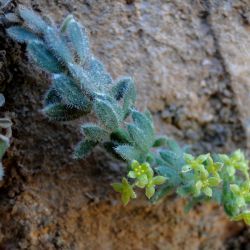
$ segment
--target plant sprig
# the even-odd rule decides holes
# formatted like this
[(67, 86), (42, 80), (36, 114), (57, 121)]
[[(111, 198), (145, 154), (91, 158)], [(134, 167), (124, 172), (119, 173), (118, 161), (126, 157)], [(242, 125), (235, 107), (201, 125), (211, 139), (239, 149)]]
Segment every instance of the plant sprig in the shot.
[(31, 10), (19, 4), (17, 17), (23, 21), (8, 28), (7, 32), (16, 42), (26, 43), (29, 57), (42, 69), (50, 74), (51, 84), (44, 101), (44, 113), (53, 121), (70, 121), (92, 113), (96, 116), (97, 123), (85, 123), (81, 125), (81, 130), (85, 138), (76, 146), (74, 154), (75, 158), (84, 158), (98, 145), (102, 145), (108, 152), (119, 158), (128, 162), (129, 170), (127, 177), (123, 177), (122, 182), (113, 184), (113, 188), (121, 194), (123, 203), (127, 204), (130, 199), (136, 198), (135, 187), (145, 189), (146, 197), (154, 202), (169, 193), (174, 192), (189, 199), (191, 204), (207, 200), (213, 200), (224, 206), (225, 211), (232, 220), (243, 220), (250, 225), (250, 211), (248, 207), (250, 200), (250, 187), (248, 162), (240, 150), (235, 151), (232, 155), (215, 155), (205, 154), (195, 157), (189, 154), (174, 141), (164, 136), (156, 136), (153, 120), (149, 111), (141, 112), (135, 108), (136, 92), (134, 80), (130, 77), (122, 77), (114, 81), (101, 62), (93, 55), (89, 45), (87, 33), (83, 26), (71, 15), (66, 18), (60, 27), (56, 27), (42, 18)]

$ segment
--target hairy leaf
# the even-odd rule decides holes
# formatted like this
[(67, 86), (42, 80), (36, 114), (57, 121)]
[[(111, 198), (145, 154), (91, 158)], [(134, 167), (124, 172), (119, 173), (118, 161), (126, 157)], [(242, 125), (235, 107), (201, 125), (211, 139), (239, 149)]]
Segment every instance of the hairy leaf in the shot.
[(84, 115), (86, 113), (81, 110), (62, 104), (53, 104), (46, 106), (43, 110), (43, 111), (51, 120), (58, 121), (69, 121), (77, 119)]
[(69, 23), (73, 18), (74, 20), (74, 16), (71, 14), (70, 14), (67, 16), (66, 17), (63, 21), (60, 28), (61, 33), (65, 33), (67, 29), (67, 27)]
[(122, 122), (124, 117), (123, 115), (124, 115), (122, 108), (120, 107), (118, 102), (112, 97), (108, 95), (104, 94), (100, 95), (98, 95), (98, 99), (102, 100), (108, 103), (109, 103), (109, 104), (114, 110), (116, 114), (119, 121), (120, 122)]
[(152, 115), (148, 109), (147, 108), (144, 112), (144, 114), (151, 122), (152, 123), (153, 123), (153, 119)]
[(42, 18), (33, 11), (22, 5), (19, 5), (18, 9), (21, 17), (25, 22), (26, 25), (30, 28), (36, 32), (41, 32), (41, 33), (45, 31), (48, 25)]
[(119, 126), (119, 118), (112, 105), (107, 101), (99, 99), (96, 99), (95, 102), (94, 106), (95, 112), (98, 118), (105, 127), (111, 131), (112, 131), (116, 130)]
[(44, 105), (46, 106), (52, 104), (61, 103), (62, 99), (58, 94), (56, 90), (53, 87), (49, 89), (46, 94), (44, 100)]
[(68, 63), (72, 63), (73, 61), (73, 60), (70, 49), (67, 46), (67, 45), (63, 39), (58, 33), (58, 31), (50, 27), (47, 27), (46, 31), (45, 29), (45, 35), (44, 35), (46, 43), (53, 52), (56, 57), (60, 60), (66, 64)]
[(90, 55), (89, 43), (88, 38), (86, 32), (82, 26), (72, 18), (68, 23), (67, 26), (67, 32), (70, 39), (74, 47), (74, 48), (82, 63), (86, 62), (85, 61)]
[(167, 143), (169, 148), (177, 154), (182, 154), (182, 150), (178, 143), (174, 140), (172, 139), (168, 139)]
[(91, 111), (91, 103), (81, 90), (79, 86), (74, 83), (71, 79), (63, 74), (58, 74), (54, 75), (53, 83), (53, 87), (57, 92), (58, 94), (63, 100), (67, 105), (72, 106), (79, 109), (85, 111), (83, 112), (87, 113)]
[(83, 132), (87, 139), (88, 140), (90, 140), (94, 142), (100, 142), (104, 140), (104, 139), (108, 137), (108, 132), (103, 129), (97, 125), (95, 124), (85, 124), (81, 126), (81, 128)]
[(85, 72), (88, 77), (88, 78), (93, 85), (100, 90), (104, 90), (102, 89), (106, 87), (102, 85), (112, 84), (112, 79), (111, 77), (106, 70), (103, 65), (100, 61), (93, 57), (86, 63), (86, 64), (84, 68), (85, 70)]
[(180, 186), (178, 187), (176, 192), (178, 192), (176, 193), (183, 197), (187, 197), (187, 196), (192, 194), (193, 193), (193, 189), (191, 185), (187, 184), (186, 185)]
[(148, 141), (148, 137), (147, 139), (143, 131), (136, 126), (132, 124), (129, 124), (128, 127), (128, 131), (136, 146), (138, 148), (144, 152), (147, 152), (150, 146), (151, 141)]
[(20, 26), (12, 26), (6, 30), (8, 34), (12, 39), (17, 41), (18, 42), (23, 43), (27, 43), (33, 41), (38, 41), (40, 40), (39, 37), (28, 30), (27, 29)]
[(136, 93), (135, 84), (132, 78), (126, 78), (127, 85), (128, 85), (125, 93), (123, 99), (124, 99), (123, 108), (125, 115), (128, 115), (130, 111), (130, 110), (134, 105), (136, 98)]
[(33, 41), (28, 44), (27, 50), (29, 54), (38, 66), (47, 71), (53, 73), (57, 73), (61, 72), (61, 67), (57, 59), (52, 55), (43, 42)]
[(154, 127), (151, 121), (142, 113), (135, 110), (133, 110), (132, 113), (132, 118), (137, 127), (141, 129), (144, 132), (145, 136), (148, 140), (148, 144), (151, 146), (153, 144), (154, 140)]
[(20, 23), (20, 19), (19, 18), (16, 14), (12, 13), (6, 13), (4, 16), (5, 19), (9, 22), (13, 24), (14, 23)]
[(177, 154), (172, 151), (168, 150), (164, 150), (160, 151), (160, 154), (162, 158), (168, 165), (173, 167), (176, 166), (177, 161), (179, 157)]
[(149, 152), (146, 157), (146, 162), (148, 162), (150, 164), (154, 164), (155, 160), (156, 160), (154, 154), (150, 152)]
[(140, 151), (138, 151), (135, 147), (128, 145), (121, 145), (117, 147), (116, 146), (115, 151), (125, 160), (130, 161), (135, 160), (140, 161), (141, 159), (141, 155)]
[(158, 147), (167, 146), (168, 144), (167, 145), (168, 139), (166, 136), (162, 136), (157, 138), (156, 138), (153, 144), (153, 147)]
[(110, 137), (112, 141), (113, 140), (116, 141), (122, 144), (130, 143), (131, 141), (131, 139), (128, 133), (125, 129), (121, 128), (119, 128), (117, 129), (111, 133)]
[(88, 156), (96, 145), (98, 143), (91, 141), (87, 140), (83, 140), (85, 141), (82, 141), (76, 146), (74, 154), (74, 158), (78, 159), (85, 158)]
[(113, 95), (115, 99), (119, 101), (120, 100), (124, 97), (125, 93), (128, 91), (130, 78), (122, 78), (117, 81), (116, 85), (113, 86), (111, 90), (111, 94)]
[(164, 165), (157, 167), (155, 169), (157, 173), (158, 174), (160, 175), (168, 178), (168, 182), (171, 183), (172, 186), (175, 186), (179, 184), (181, 180), (180, 177), (180, 176), (176, 170), (167, 166), (162, 166)]
[(95, 89), (92, 85), (92, 84), (86, 73), (81, 66), (76, 64), (70, 63), (68, 64), (68, 68), (72, 77), (79, 82), (81, 90), (85, 93), (87, 94), (85, 95), (91, 96), (93, 97)]

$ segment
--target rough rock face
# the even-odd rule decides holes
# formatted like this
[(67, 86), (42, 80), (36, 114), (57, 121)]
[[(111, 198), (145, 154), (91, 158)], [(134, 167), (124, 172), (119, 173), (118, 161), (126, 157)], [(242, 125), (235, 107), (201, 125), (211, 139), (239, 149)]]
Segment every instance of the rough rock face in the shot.
[[(81, 138), (78, 131), (79, 121), (68, 124), (56, 124), (48, 121), (41, 113), (43, 96), (49, 84), (48, 76), (28, 63), (24, 47), (14, 43), (5, 36), (2, 29), (0, 33), (1, 86), (5, 86), (6, 105), (1, 115), (7, 112), (14, 122), (12, 146), (4, 160), (6, 175), (0, 190), (0, 249), (125, 249), (249, 249), (250, 234), (241, 223), (229, 222), (221, 209), (211, 204), (200, 205), (187, 214), (182, 211), (185, 201), (174, 197), (167, 198), (155, 205), (149, 204), (142, 196), (124, 208), (119, 201), (119, 197), (110, 186), (111, 182), (119, 179), (123, 171), (122, 165), (105, 155), (101, 149), (95, 151), (87, 160), (75, 161), (71, 158), (72, 147)], [(186, 0), (152, 0), (148, 1), (136, 0), (79, 0), (75, 1), (61, 0), (22, 0), (14, 1), (31, 7), (45, 16), (61, 21), (68, 13), (72, 13), (83, 22), (89, 32), (93, 50), (102, 60), (115, 78), (121, 75), (132, 75), (137, 83), (139, 100), (137, 105), (142, 109), (147, 107), (152, 111), (158, 131), (174, 137), (184, 143), (193, 143), (195, 151), (202, 152), (212, 150), (218, 152), (229, 152), (237, 148), (249, 149), (250, 127), (250, 100), (249, 96), (250, 84), (250, 2), (246, 0)]]

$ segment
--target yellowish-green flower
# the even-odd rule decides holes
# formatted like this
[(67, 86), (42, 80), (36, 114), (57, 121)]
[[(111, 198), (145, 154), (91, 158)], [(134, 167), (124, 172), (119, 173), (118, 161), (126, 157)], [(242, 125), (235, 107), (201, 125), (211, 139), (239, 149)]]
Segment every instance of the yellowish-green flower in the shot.
[(130, 200), (130, 199), (134, 199), (136, 198), (136, 194), (133, 189), (133, 187), (128, 181), (126, 178), (123, 178), (122, 181), (122, 183), (113, 183), (112, 185), (115, 191), (120, 192), (121, 194), (121, 198), (124, 205), (127, 205)]
[(136, 186), (141, 187), (139, 188), (144, 188), (147, 184), (149, 180), (149, 178), (152, 178), (153, 174), (154, 174), (152, 169), (148, 163), (146, 162), (141, 164), (137, 161), (134, 160), (131, 165), (131, 171), (129, 171), (128, 176), (129, 177), (133, 179), (136, 179)]
[(167, 178), (163, 176), (154, 176), (154, 172), (153, 170), (147, 162), (141, 164), (137, 161), (134, 160), (131, 165), (131, 171), (129, 171), (128, 176), (129, 177), (133, 179), (135, 179), (135, 185), (140, 188), (145, 188), (145, 193), (148, 199), (149, 199), (154, 195), (155, 191), (155, 186), (163, 184), (165, 182)]
[(250, 202), (250, 183), (248, 180), (240, 185), (235, 184), (231, 184), (230, 187), (231, 191), (234, 193), (236, 202), (238, 208), (241, 208), (246, 206), (247, 205), (245, 204)]
[(209, 156), (207, 160), (207, 167), (206, 167), (208, 172), (215, 177), (219, 178), (220, 179), (219, 171), (222, 169), (223, 165), (223, 163), (219, 162), (214, 162), (211, 156)]
[(233, 216), (233, 220), (237, 221), (242, 220), (248, 225), (250, 225), (250, 211), (244, 211), (244, 212), (234, 217)]
[(206, 154), (200, 155), (196, 158), (190, 154), (184, 154), (184, 156), (183, 156), (186, 163), (187, 164), (182, 167), (182, 171), (183, 173), (188, 172), (192, 170), (197, 170), (202, 171), (204, 170), (204, 166), (203, 163), (207, 160), (210, 155), (211, 154)]
[(235, 175), (236, 170), (238, 170), (244, 174), (247, 179), (249, 179), (249, 175), (248, 170), (249, 172), (249, 166), (248, 168), (249, 161), (245, 159), (245, 157), (244, 153), (240, 150), (236, 150), (231, 156), (228, 156), (224, 154), (220, 154), (219, 156), (220, 158), (223, 162), (226, 167), (226, 170), (229, 176), (232, 177)]
[(145, 194), (149, 200), (154, 194), (155, 192), (155, 186), (158, 185), (162, 185), (167, 179), (166, 177), (162, 176), (157, 176), (150, 178), (148, 184), (146, 185), (146, 189)]
[(197, 180), (194, 187), (194, 196), (198, 196), (202, 193), (209, 197), (212, 197), (212, 187), (215, 187), (219, 185), (221, 181), (221, 179), (217, 177), (208, 177), (206, 178), (202, 178)]
[(209, 197), (212, 197), (212, 187), (216, 187), (220, 184), (221, 180), (220, 176), (218, 172), (221, 168), (222, 167), (222, 163), (214, 163), (212, 158), (211, 158), (210, 154), (204, 154), (199, 156), (195, 158), (195, 157), (189, 154), (184, 154), (184, 159), (187, 164), (183, 166), (182, 171), (183, 173), (191, 171), (195, 172), (194, 173), (194, 177), (195, 183), (193, 187), (194, 196), (198, 196), (202, 193)]

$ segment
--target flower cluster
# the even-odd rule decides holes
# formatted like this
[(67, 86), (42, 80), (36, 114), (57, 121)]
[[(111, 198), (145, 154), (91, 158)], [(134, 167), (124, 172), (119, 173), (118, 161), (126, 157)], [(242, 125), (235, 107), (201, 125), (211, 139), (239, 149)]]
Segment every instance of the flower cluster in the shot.
[(225, 167), (225, 169), (231, 180), (234, 181), (235, 179), (235, 174), (237, 170), (243, 174), (248, 181), (249, 179), (249, 175), (248, 171), (249, 169), (248, 162), (249, 164), (248, 160), (245, 159), (245, 157), (244, 153), (240, 150), (237, 150), (229, 156), (225, 154), (220, 154), (219, 157), (223, 163)]
[(235, 196), (236, 204), (238, 208), (246, 207), (247, 203), (250, 202), (250, 182), (248, 181), (245, 182), (240, 185), (234, 184), (229, 185), (232, 192)]
[(220, 168), (221, 170), (222, 164), (223, 163), (218, 162), (214, 162), (210, 154), (205, 154), (201, 155), (196, 158), (190, 154), (184, 154), (184, 159), (186, 163), (187, 164), (182, 167), (182, 173), (186, 173), (192, 171), (193, 173), (191, 184), (192, 187), (191, 190), (194, 196), (196, 197), (203, 193), (205, 196), (212, 197), (213, 192), (211, 188), (216, 187), (221, 184), (221, 179), (219, 173)]
[(233, 220), (244, 220), (245, 224), (250, 224), (250, 212), (249, 208), (250, 200), (250, 185), (248, 159), (247, 161), (244, 154), (241, 150), (237, 150), (229, 156), (224, 154), (220, 154), (219, 157), (224, 166), (223, 170), (221, 174), (224, 181), (225, 190), (227, 193), (224, 200), (224, 205), (225, 209)]
[(133, 189), (134, 187), (138, 187), (144, 189), (145, 187), (145, 194), (149, 200), (155, 193), (155, 186), (163, 184), (166, 180), (167, 178), (163, 176), (157, 175), (159, 176), (154, 176), (154, 172), (152, 168), (150, 167), (149, 163), (145, 162), (141, 164), (138, 161), (134, 160), (131, 165), (130, 167), (130, 171), (128, 173), (128, 177), (135, 181), (131, 185), (126, 178), (122, 178), (122, 183), (113, 183), (112, 185), (115, 191), (120, 192), (122, 197), (122, 201), (125, 206), (129, 202), (131, 198), (132, 199), (136, 198), (136, 195)]
[[(243, 151), (237, 150), (230, 155), (220, 154), (214, 157), (216, 160), (213, 159), (210, 154), (205, 154), (195, 157), (189, 154), (184, 154), (183, 157), (186, 164), (182, 168), (181, 175), (182, 173), (183, 186), (178, 188), (180, 194), (190, 195), (197, 199), (198, 196), (201, 200), (203, 196), (207, 198), (213, 199), (223, 204), (224, 208), (226, 212), (232, 220), (244, 220), (245, 223), (250, 224), (250, 211), (248, 207), (250, 203), (250, 185), (248, 159), (246, 161)], [(184, 189), (187, 193), (183, 192)]]

